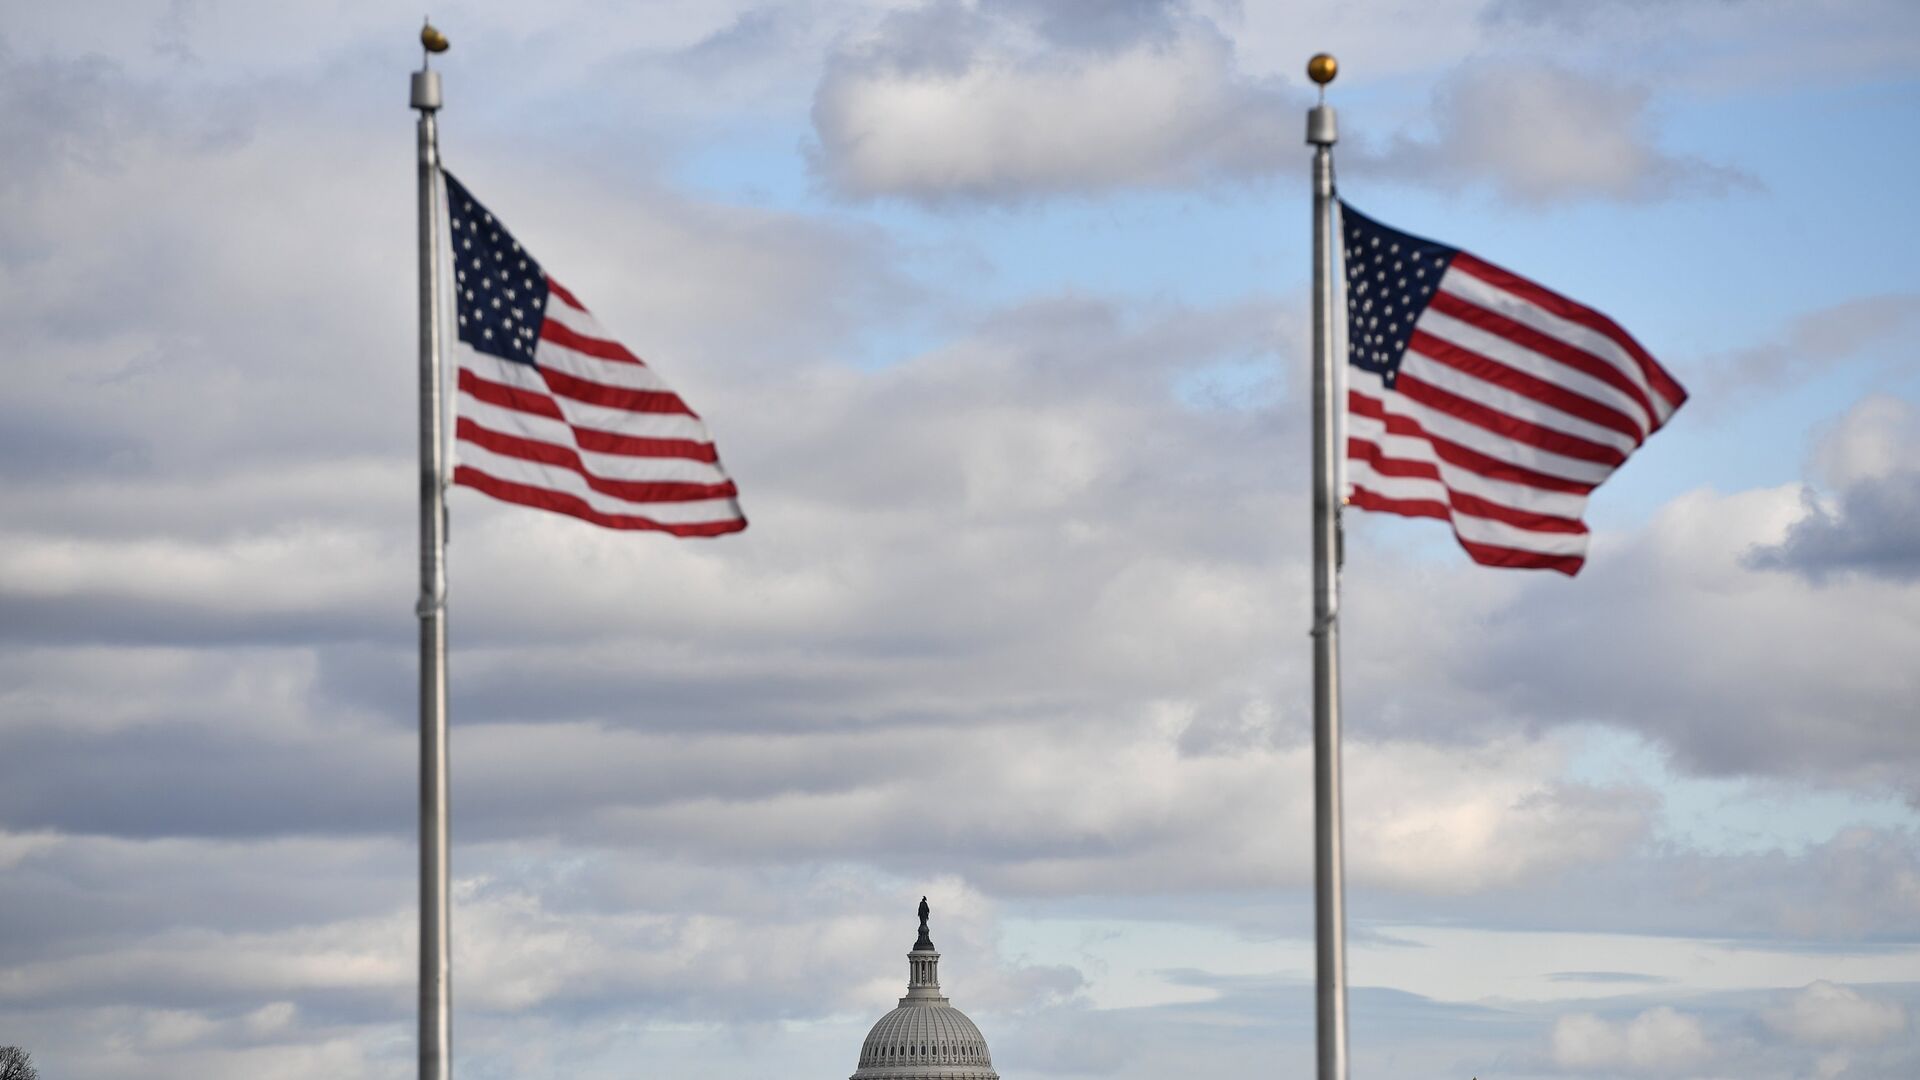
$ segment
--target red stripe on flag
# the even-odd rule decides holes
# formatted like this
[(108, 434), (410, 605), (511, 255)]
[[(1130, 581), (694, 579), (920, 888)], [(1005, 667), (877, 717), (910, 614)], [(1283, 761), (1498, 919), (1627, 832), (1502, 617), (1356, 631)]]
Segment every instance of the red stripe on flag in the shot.
[(470, 466), (461, 465), (455, 469), (453, 483), (473, 488), (500, 500), (565, 514), (606, 527), (618, 529), (659, 531), (682, 537), (707, 537), (739, 532), (748, 526), (744, 517), (710, 522), (668, 524), (638, 515), (609, 514), (596, 510), (577, 496), (496, 478)]
[(1583, 495), (1590, 493), (1596, 485), (1552, 475), (1500, 460), (1455, 442), (1432, 435), (1415, 419), (1387, 412), (1382, 403), (1350, 389), (1347, 406), (1351, 412), (1381, 421), (1389, 434), (1419, 439), (1430, 444), (1441, 460), (1484, 476), (1551, 491)]
[(1428, 479), (1444, 483), (1439, 467), (1430, 462), (1390, 457), (1377, 443), (1358, 437), (1350, 436), (1347, 442), (1347, 456), (1349, 460), (1364, 460), (1377, 472), (1386, 476), (1401, 478)]
[(1461, 546), (1477, 563), (1494, 567), (1555, 570), (1571, 577), (1577, 575), (1585, 561), (1585, 556), (1557, 555), (1526, 551), (1472, 541), (1456, 537)]
[[(1575, 576), (1584, 564), (1584, 557), (1532, 552), (1468, 540), (1455, 532), (1456, 540), (1475, 562), (1496, 567), (1556, 570), (1569, 576)], [(1449, 520), (1450, 516), (1444, 504), (1429, 500), (1396, 500), (1364, 488), (1356, 487), (1349, 497), (1350, 504), (1363, 509), (1415, 517), (1426, 517)]]
[(573, 427), (577, 445), (583, 450), (599, 453), (648, 458), (678, 458), (718, 464), (717, 450), (712, 443), (690, 440), (631, 436)]
[(463, 416), (457, 420), (456, 438), (502, 455), (567, 469), (579, 475), (595, 491), (633, 502), (684, 502), (736, 497), (738, 493), (733, 481), (715, 484), (678, 481), (638, 481), (603, 477), (589, 470), (581, 457), (572, 449), (489, 429)]
[(554, 319), (548, 318), (542, 321), (540, 339), (601, 359), (643, 365), (643, 361), (617, 342), (585, 335)]
[(1584, 326), (1611, 339), (1631, 356), (1648, 382), (1665, 400), (1672, 409), (1676, 409), (1687, 400), (1687, 393), (1635, 339), (1609, 317), (1463, 251), (1455, 256), (1450, 266), (1522, 298), (1561, 317)]
[(459, 373), (459, 389), (482, 401), (501, 407), (554, 419), (568, 424), (580, 449), (598, 453), (647, 458), (678, 458), (718, 464), (717, 450), (712, 443), (694, 440), (626, 435), (579, 427), (568, 421), (555, 401), (547, 395), (490, 381), (463, 367)]
[(1348, 504), (1370, 510), (1388, 512), (1403, 516), (1450, 520), (1451, 514), (1446, 504), (1438, 500), (1424, 499), (1395, 499), (1356, 485), (1348, 496)]
[(536, 369), (553, 393), (579, 402), (637, 413), (696, 416), (675, 393), (668, 391), (652, 391), (610, 386), (595, 382), (548, 367), (536, 365)]
[(1578, 520), (1526, 510), (1491, 501), (1481, 496), (1458, 490), (1447, 484), (1441, 472), (1431, 463), (1389, 457), (1379, 445), (1359, 438), (1349, 438), (1347, 446), (1347, 459), (1364, 461), (1379, 475), (1391, 477), (1427, 479), (1440, 483), (1446, 490), (1451, 507), (1468, 515), (1495, 520), (1531, 531), (1558, 534), (1587, 534), (1588, 528)]
[(569, 306), (583, 313), (587, 313), (585, 306), (567, 289), (548, 274), (547, 283), (551, 295), (559, 298)]
[(1552, 429), (1494, 409), (1412, 376), (1402, 370), (1395, 382), (1394, 390), (1403, 396), (1438, 411), (1491, 431), (1513, 441), (1566, 457), (1617, 467), (1625, 461), (1625, 456), (1616, 449)]
[[(655, 531), (678, 536), (713, 536), (740, 531), (748, 525), (737, 504), (737, 488), (722, 467), (710, 433), (688, 404), (592, 318), (578, 296), (536, 265), (502, 222), (487, 213), (450, 174), (447, 187), (459, 197), (450, 209), (467, 275), (477, 271), (486, 286), (501, 286), (499, 299), (463, 289), (455, 295), (461, 328), (455, 436), (465, 458), (455, 470), (453, 481), (499, 500), (564, 514), (612, 529)], [(539, 326), (537, 341), (525, 341), (527, 319)], [(521, 287), (541, 295), (522, 299)], [(485, 217), (487, 229), (467, 216)]]
[(1649, 432), (1662, 426), (1660, 416), (1642, 387), (1615, 364), (1538, 330), (1451, 293), (1436, 292), (1430, 303), (1431, 308), (1593, 378), (1604, 382), (1632, 398), (1642, 409), (1647, 419)]
[(459, 390), (489, 404), (565, 422), (565, 418), (556, 402), (548, 395), (487, 380), (471, 370), (463, 367), (459, 371), (457, 385)]
[(1636, 447), (1644, 441), (1639, 425), (1631, 418), (1606, 405), (1573, 391), (1421, 330), (1416, 327), (1410, 338), (1408, 349), (1480, 380), (1509, 390), (1562, 412), (1615, 431), (1632, 439)]

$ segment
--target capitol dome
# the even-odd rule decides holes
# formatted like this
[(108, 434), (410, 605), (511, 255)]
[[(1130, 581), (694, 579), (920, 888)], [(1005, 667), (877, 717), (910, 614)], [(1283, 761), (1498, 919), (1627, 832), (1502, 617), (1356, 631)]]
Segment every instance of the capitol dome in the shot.
[(919, 936), (909, 954), (909, 982), (906, 996), (900, 998), (898, 1006), (875, 1023), (863, 1043), (857, 1069), (849, 1080), (998, 1080), (984, 1037), (972, 1021), (940, 994), (937, 969), (939, 956), (930, 939), (928, 925), (929, 909), (924, 897), (921, 902)]

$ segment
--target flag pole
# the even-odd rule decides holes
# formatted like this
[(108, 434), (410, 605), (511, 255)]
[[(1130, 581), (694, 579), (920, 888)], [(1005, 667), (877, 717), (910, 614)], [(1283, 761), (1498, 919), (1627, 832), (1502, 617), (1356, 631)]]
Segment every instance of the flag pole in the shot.
[(440, 208), (436, 114), (442, 102), (439, 74), (430, 68), (430, 55), (447, 49), (447, 39), (429, 24), (422, 28), (423, 67), (412, 74), (410, 105), (418, 111), (418, 141), (420, 537), (420, 594), (415, 610), (419, 621), (420, 691), (418, 1077), (422, 1080), (448, 1080), (451, 1071), (449, 909), (449, 864), (445, 542), (446, 528), (443, 446), (443, 402), (438, 257)]
[(1322, 52), (1309, 61), (1308, 75), (1320, 88), (1320, 101), (1308, 112), (1307, 141), (1313, 148), (1313, 436), (1314, 700), (1316, 1012), (1317, 1080), (1347, 1080), (1348, 1062), (1338, 645), (1339, 513), (1336, 360), (1333, 341), (1334, 285), (1332, 218), (1334, 207), (1332, 148), (1338, 137), (1334, 110), (1324, 102), (1325, 87), (1337, 74), (1336, 58)]

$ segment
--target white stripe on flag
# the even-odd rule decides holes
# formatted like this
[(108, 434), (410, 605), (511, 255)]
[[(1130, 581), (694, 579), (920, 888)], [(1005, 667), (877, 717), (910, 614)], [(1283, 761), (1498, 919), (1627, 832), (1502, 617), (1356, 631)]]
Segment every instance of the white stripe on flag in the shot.
[(1381, 476), (1362, 460), (1354, 460), (1348, 465), (1352, 488), (1374, 492), (1389, 499), (1434, 501), (1450, 508), (1450, 519), (1457, 534), (1467, 540), (1539, 554), (1584, 556), (1588, 545), (1588, 534), (1578, 533), (1536, 531), (1453, 508), (1443, 486), (1432, 480)]
[(631, 362), (608, 360), (575, 350), (551, 340), (542, 339), (536, 346), (536, 360), (540, 365), (603, 385), (649, 392), (676, 393), (651, 367)]
[(1523, 298), (1466, 273), (1450, 268), (1441, 278), (1440, 290), (1495, 312), (1599, 358), (1615, 367), (1648, 397), (1663, 424), (1673, 411), (1672, 406), (1650, 385), (1636, 358), (1607, 335), (1554, 314)]
[(741, 517), (737, 501), (729, 498), (679, 502), (634, 502), (593, 490), (579, 474), (564, 468), (493, 453), (471, 443), (465, 443), (461, 453), (461, 465), (472, 468), (490, 477), (579, 497), (595, 510), (605, 514), (642, 516), (664, 524), (683, 525), (735, 520)]
[(1384, 421), (1357, 414), (1348, 414), (1348, 435), (1350, 439), (1378, 446), (1386, 458), (1430, 465), (1436, 468), (1447, 487), (1520, 511), (1578, 520), (1584, 512), (1588, 497), (1579, 494), (1549, 490), (1490, 477), (1454, 465), (1439, 458), (1428, 439), (1388, 434)]
[[(700, 418), (685, 414), (639, 413), (617, 408), (593, 405), (554, 394), (533, 366), (503, 360), (461, 344), (456, 348), (460, 366), (488, 381), (511, 386), (546, 397), (553, 401), (569, 423), (579, 428), (632, 437), (678, 439), (702, 443), (712, 443), (707, 428)], [(471, 400), (462, 393), (462, 401)]]
[(1607, 465), (1564, 456), (1522, 443), (1409, 399), (1397, 392), (1383, 388), (1378, 375), (1355, 370), (1352, 390), (1373, 401), (1390, 414), (1413, 420), (1429, 435), (1456, 443), (1499, 461), (1537, 472), (1586, 484), (1599, 484), (1613, 471)]
[(572, 431), (565, 423), (515, 410), (501, 408), (462, 394), (460, 417), (488, 430), (535, 441), (576, 452), (589, 471), (604, 478), (627, 481), (663, 481), (716, 484), (728, 482), (728, 475), (715, 464), (679, 457), (606, 454), (577, 449)]
[(1518, 392), (1486, 381), (1429, 357), (1411, 347), (1406, 351), (1400, 371), (1507, 416), (1615, 449), (1623, 455), (1631, 454), (1637, 445), (1635, 440), (1621, 432), (1572, 415)]
[(1557, 385), (1621, 413), (1638, 427), (1643, 437), (1654, 428), (1646, 408), (1630, 395), (1615, 386), (1520, 345), (1502, 336), (1486, 331), (1429, 307), (1415, 323), (1418, 329), (1516, 370)]

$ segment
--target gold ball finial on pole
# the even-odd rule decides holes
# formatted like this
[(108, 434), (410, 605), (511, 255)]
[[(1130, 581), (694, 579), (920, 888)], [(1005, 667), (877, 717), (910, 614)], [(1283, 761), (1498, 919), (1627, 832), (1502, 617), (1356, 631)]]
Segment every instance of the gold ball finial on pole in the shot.
[(447, 37), (427, 20), (423, 20), (419, 38), (423, 51), (420, 69), (412, 73), (411, 107), (422, 110), (424, 123), (427, 115), (441, 107), (440, 74), (431, 68), (432, 55), (446, 52), (450, 46)]
[(1315, 55), (1308, 62), (1307, 73), (1311, 81), (1323, 87), (1334, 80), (1338, 72), (1338, 61), (1332, 54), (1322, 52)]

